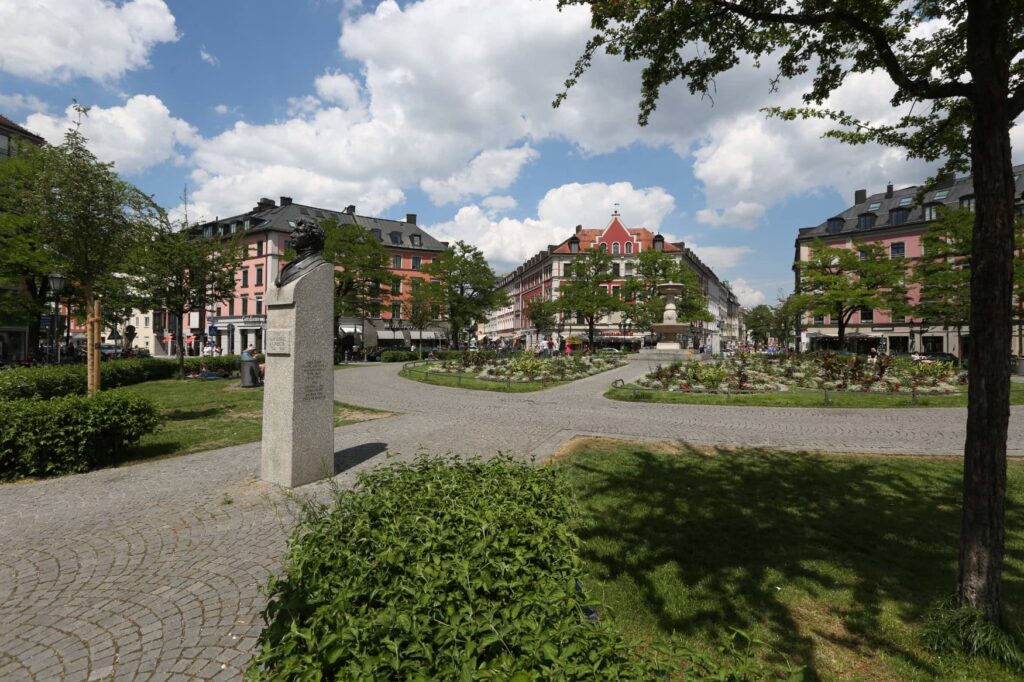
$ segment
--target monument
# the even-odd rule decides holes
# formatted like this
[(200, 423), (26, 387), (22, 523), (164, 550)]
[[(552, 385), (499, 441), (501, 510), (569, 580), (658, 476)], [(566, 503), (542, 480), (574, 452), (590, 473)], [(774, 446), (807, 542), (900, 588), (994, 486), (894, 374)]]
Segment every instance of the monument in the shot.
[(667, 299), (661, 323), (652, 324), (652, 328), (658, 335), (658, 341), (654, 349), (646, 348), (640, 350), (640, 358), (644, 360), (660, 361), (665, 360), (671, 361), (688, 357), (678, 340), (678, 335), (689, 328), (689, 325), (678, 323), (676, 300), (683, 290), (683, 285), (678, 283), (666, 283), (658, 285), (658, 291)]
[(333, 371), (334, 267), (321, 257), (325, 236), (319, 225), (312, 221), (300, 220), (292, 234), (296, 257), (280, 273), (266, 295), (267, 324), (264, 348), (266, 356), (261, 457), (261, 479), (287, 487), (300, 486), (333, 474), (334, 439), (333, 434)]

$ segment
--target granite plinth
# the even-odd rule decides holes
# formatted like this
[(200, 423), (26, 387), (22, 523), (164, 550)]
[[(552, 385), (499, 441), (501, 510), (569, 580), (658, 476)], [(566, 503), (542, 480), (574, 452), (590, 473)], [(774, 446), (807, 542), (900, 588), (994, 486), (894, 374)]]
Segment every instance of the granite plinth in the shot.
[(334, 268), (328, 263), (323, 263), (283, 287), (269, 287), (265, 300), (267, 311), (267, 326), (265, 344), (266, 359), (261, 454), (261, 479), (286, 487), (300, 486), (333, 475), (334, 440), (333, 435), (333, 364)]

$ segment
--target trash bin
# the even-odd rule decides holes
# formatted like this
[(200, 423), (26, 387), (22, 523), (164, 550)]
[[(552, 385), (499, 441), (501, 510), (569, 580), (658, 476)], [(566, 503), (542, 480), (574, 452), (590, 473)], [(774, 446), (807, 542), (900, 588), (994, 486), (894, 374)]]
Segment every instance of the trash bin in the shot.
[(240, 367), (241, 387), (257, 387), (261, 386), (261, 382), (259, 374), (259, 360), (240, 360)]

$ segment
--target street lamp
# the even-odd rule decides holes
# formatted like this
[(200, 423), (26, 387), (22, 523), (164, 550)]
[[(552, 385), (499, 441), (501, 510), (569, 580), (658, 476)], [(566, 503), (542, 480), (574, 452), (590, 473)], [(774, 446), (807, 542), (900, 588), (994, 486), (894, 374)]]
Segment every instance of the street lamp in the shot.
[(56, 322), (59, 316), (60, 308), (60, 294), (64, 288), (66, 283), (66, 279), (61, 273), (54, 273), (48, 276), (48, 282), (51, 290), (54, 294), (54, 315), (51, 321), (51, 329), (53, 333), (51, 336), (51, 348), (56, 346), (57, 350), (57, 363), (59, 364), (61, 360), (60, 347), (57, 337), (57, 333)]

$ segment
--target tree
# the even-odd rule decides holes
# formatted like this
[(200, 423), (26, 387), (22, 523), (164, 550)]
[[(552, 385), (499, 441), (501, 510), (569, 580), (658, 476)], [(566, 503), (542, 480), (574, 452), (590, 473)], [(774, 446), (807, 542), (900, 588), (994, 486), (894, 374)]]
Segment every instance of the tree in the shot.
[(156, 232), (139, 252), (134, 283), (153, 309), (166, 309), (176, 318), (176, 343), (180, 379), (185, 379), (183, 324), (184, 315), (190, 311), (202, 311), (214, 304), (234, 297), (237, 273), (243, 260), (243, 248), (237, 240), (223, 240), (205, 237), (187, 229), (175, 231), (166, 226)]
[[(813, 85), (803, 96), (807, 108), (768, 110), (783, 119), (828, 118), (841, 126), (828, 135), (855, 145), (872, 141), (904, 149), (908, 156), (933, 161), (945, 157), (942, 170), (972, 170), (977, 208), (971, 254), (970, 379), (964, 462), (963, 507), (957, 590), (959, 604), (978, 608), (988, 620), (999, 623), (1005, 527), (1006, 443), (1009, 414), (1009, 356), (1012, 284), (1014, 187), (1009, 130), (1024, 108), (1024, 15), (1018, 2), (1007, 0), (965, 0), (961, 2), (866, 0), (827, 3), (816, 0), (763, 0), (759, 2), (650, 0), (559, 0), (559, 6), (589, 5), (596, 35), (589, 40), (565, 86), (569, 88), (580, 78), (599, 49), (631, 61), (644, 61), (640, 124), (645, 124), (656, 105), (661, 87), (681, 78), (693, 94), (709, 95), (715, 88), (715, 77), (740, 63), (739, 54), (749, 54), (757, 61), (778, 55), (778, 72), (772, 84), (813, 72)], [(903, 110), (895, 123), (879, 125), (820, 107), (851, 73), (886, 73), (896, 88), (891, 104)]]
[(528, 300), (523, 312), (524, 315), (534, 327), (538, 335), (547, 335), (559, 329), (559, 304), (557, 300), (550, 300), (538, 296)]
[(422, 271), (432, 277), (442, 288), (444, 309), (447, 313), (452, 339), (455, 345), (459, 346), (462, 331), (470, 326), (476, 320), (484, 319), (488, 312), (507, 303), (507, 296), (497, 288), (497, 278), (481, 252), (477, 248), (462, 241), (458, 241), (422, 267)]
[(745, 324), (756, 347), (759, 346), (767, 346), (769, 338), (773, 336), (774, 329), (776, 325), (775, 317), (775, 313), (771, 307), (765, 304), (760, 304), (749, 311), (745, 317)]
[(589, 346), (592, 353), (595, 347), (596, 333), (596, 324), (605, 316), (622, 308), (621, 300), (608, 290), (610, 283), (616, 278), (612, 269), (612, 257), (604, 248), (592, 248), (581, 254), (565, 266), (565, 278), (561, 284), (559, 303), (562, 311), (566, 314), (582, 317), (588, 329)]
[(886, 309), (898, 316), (906, 310), (905, 262), (900, 259), (890, 259), (882, 244), (855, 241), (852, 248), (828, 246), (819, 239), (811, 243), (808, 260), (799, 263), (799, 292), (803, 307), (817, 315), (830, 315), (837, 325), (839, 347), (844, 348), (847, 325), (855, 312), (862, 309)]
[(362, 226), (353, 223), (340, 225), (332, 218), (321, 223), (325, 233), (324, 259), (339, 266), (336, 270), (335, 317), (359, 317), (365, 334), (365, 319), (379, 316), (381, 309), (390, 297), (395, 276), (388, 268), (388, 255), (381, 242)]
[(622, 291), (623, 304), (622, 308), (623, 316), (633, 328), (646, 332), (653, 332), (653, 325), (662, 321), (666, 300), (658, 291), (658, 285), (671, 282), (682, 284), (684, 289), (676, 300), (677, 319), (682, 322), (695, 322), (712, 321), (713, 317), (707, 308), (707, 301), (695, 272), (682, 261), (663, 251), (648, 250), (638, 254), (634, 262), (634, 275), (625, 282)]
[(963, 209), (955, 211), (946, 211), (933, 223), (922, 237), (923, 255), (914, 265), (910, 281), (920, 287), (919, 301), (914, 307), (914, 316), (926, 321), (959, 330), (968, 323), (970, 312), (970, 246), (974, 218), (972, 212)]
[(780, 342), (784, 348), (797, 347), (800, 336), (802, 318), (805, 311), (803, 304), (799, 297), (794, 294), (782, 299), (781, 295), (778, 303), (773, 310), (774, 317), (773, 334)]
[(443, 300), (443, 292), (437, 283), (428, 281), (421, 278), (413, 278), (411, 282), (411, 293), (404, 303), (404, 313), (412, 327), (420, 332), (419, 356), (422, 360), (422, 333), (425, 328), (440, 317)]

